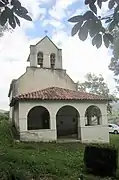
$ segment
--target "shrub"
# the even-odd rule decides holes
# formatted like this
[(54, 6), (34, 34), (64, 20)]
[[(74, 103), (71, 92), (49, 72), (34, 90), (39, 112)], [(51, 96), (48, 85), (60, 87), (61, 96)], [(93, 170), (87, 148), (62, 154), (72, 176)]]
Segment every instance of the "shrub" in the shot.
[(88, 145), (85, 147), (84, 158), (84, 162), (86, 170), (87, 170), (94, 174), (102, 176), (111, 176), (115, 175), (117, 167), (118, 161), (118, 150), (114, 147), (107, 145), (109, 146), (103, 145)]

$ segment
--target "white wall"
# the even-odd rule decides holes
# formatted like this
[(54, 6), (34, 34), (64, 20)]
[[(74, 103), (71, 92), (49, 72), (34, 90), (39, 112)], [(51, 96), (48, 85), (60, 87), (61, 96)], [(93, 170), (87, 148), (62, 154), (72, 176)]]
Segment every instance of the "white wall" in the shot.
[[(32, 136), (32, 140), (36, 138), (36, 134), (40, 133), (40, 138), (38, 134), (39, 140), (40, 142), (42, 138), (46, 140), (49, 139), (49, 135), (51, 140), (57, 140), (56, 123), (56, 115), (59, 109), (64, 106), (66, 105), (70, 105), (76, 108), (80, 114), (80, 121), (78, 124), (78, 126), (81, 130), (81, 141), (84, 142), (88, 140), (88, 142), (93, 142), (95, 141), (100, 142), (100, 138), (101, 138), (103, 142), (109, 142), (109, 136), (107, 124), (107, 116), (106, 103), (98, 103), (84, 102), (80, 101), (80, 102), (73, 101), (69, 102), (63, 101), (56, 101), (52, 103), (53, 102), (47, 101), (41, 101), (33, 102), (35, 101), (29, 102), (27, 100), (27, 104), (26, 102), (20, 102), (19, 107), (19, 121), (21, 138), (22, 140), (22, 136), (24, 133), (24, 140), (25, 136), (27, 140), (28, 131), (27, 130), (27, 115), (31, 108), (35, 107), (36, 106), (43, 106), (49, 110), (50, 116), (50, 130), (47, 131), (43, 130), (36, 131), (33, 138), (33, 134), (31, 131)], [(96, 126), (85, 127), (85, 113), (86, 109), (91, 105), (97, 105), (100, 109), (102, 113), (102, 125)], [(30, 130), (29, 132), (29, 139), (30, 137)], [(25, 135), (26, 133), (26, 137)]]
[(54, 70), (50, 69), (34, 68), (27, 68), (27, 69), (26, 73), (17, 80), (15, 84), (16, 94), (20, 94), (30, 92), (39, 90), (50, 87), (58, 87), (74, 90), (78, 89), (77, 88), (77, 84), (73, 82), (68, 75), (67, 75), (65, 70)]
[(21, 132), (20, 133), (20, 140), (23, 141), (29, 141), (33, 142), (33, 141), (37, 142), (41, 142), (39, 141), (44, 142), (49, 142), (56, 141), (55, 135), (56, 137), (56, 132), (53, 130), (49, 129), (45, 129), (43, 130), (31, 130), (24, 132), (25, 131)]
[(82, 134), (82, 139), (81, 141), (86, 143), (90, 143), (92, 140), (92, 143), (98, 143), (96, 142), (101, 143), (108, 143), (109, 141), (109, 133), (108, 126), (106, 125), (99, 125), (97, 126), (90, 126), (82, 127), (81, 132), (82, 130), (81, 136)]

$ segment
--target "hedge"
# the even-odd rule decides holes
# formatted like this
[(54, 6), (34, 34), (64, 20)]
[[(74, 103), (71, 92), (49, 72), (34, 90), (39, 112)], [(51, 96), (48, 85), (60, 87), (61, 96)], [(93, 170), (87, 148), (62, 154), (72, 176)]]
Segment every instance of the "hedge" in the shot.
[(85, 147), (84, 156), (84, 164), (87, 171), (92, 173), (96, 175), (103, 176), (114, 176), (116, 172), (118, 161), (118, 149), (117, 151), (116, 147), (107, 145), (88, 145)]

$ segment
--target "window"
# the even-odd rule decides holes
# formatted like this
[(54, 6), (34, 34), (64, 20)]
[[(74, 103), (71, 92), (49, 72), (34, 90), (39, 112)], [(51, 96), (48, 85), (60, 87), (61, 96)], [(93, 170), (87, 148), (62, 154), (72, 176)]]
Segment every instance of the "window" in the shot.
[(53, 52), (50, 56), (51, 69), (52, 68), (54, 68), (55, 64), (56, 56)]
[(40, 67), (43, 67), (43, 52), (38, 52), (37, 57), (37, 62), (39, 66), (40, 64)]

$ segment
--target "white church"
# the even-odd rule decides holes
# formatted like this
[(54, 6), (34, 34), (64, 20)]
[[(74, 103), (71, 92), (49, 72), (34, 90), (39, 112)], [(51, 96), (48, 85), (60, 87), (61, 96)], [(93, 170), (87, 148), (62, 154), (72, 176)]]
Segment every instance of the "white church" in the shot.
[(30, 53), (27, 61), (31, 64), (26, 68), (26, 72), (17, 79), (12, 80), (10, 87), (8, 96), (10, 101), (10, 119), (16, 128), (19, 133), (20, 139), (22, 141), (48, 142), (55, 141), (63, 139), (74, 140), (82, 142), (87, 142), (91, 143), (96, 142), (109, 143), (109, 133), (107, 123), (107, 104), (108, 100), (106, 98), (96, 95), (83, 92), (79, 92), (77, 84), (69, 77), (65, 70), (62, 66), (62, 50), (57, 47), (51, 40), (48, 36), (46, 36), (35, 45), (30, 45)]

